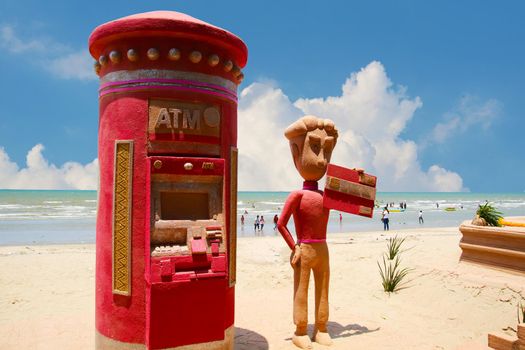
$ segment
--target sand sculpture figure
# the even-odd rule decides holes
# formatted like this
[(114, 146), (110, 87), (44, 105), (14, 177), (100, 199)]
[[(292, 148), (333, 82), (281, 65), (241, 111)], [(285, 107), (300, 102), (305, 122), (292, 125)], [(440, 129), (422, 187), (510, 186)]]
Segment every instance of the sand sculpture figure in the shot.
[[(329, 214), (329, 209), (323, 207), (323, 192), (319, 190), (317, 181), (324, 176), (338, 137), (338, 132), (332, 120), (310, 116), (304, 116), (286, 128), (285, 135), (289, 141), (295, 166), (304, 181), (302, 189), (294, 191), (288, 196), (277, 225), (279, 231), (292, 251), (291, 262), (294, 272), (294, 294), (293, 317), (296, 329), (291, 341), (300, 349), (312, 349), (312, 343), (307, 333), (308, 315), (307, 309), (308, 289), (310, 277), (312, 270), (315, 283), (315, 325), (313, 340), (318, 343), (326, 346), (331, 345), (332, 341), (327, 329), (329, 278), (330, 273), (328, 248), (326, 242), (326, 233)], [(296, 243), (287, 227), (287, 223), (293, 214), (297, 237)]]

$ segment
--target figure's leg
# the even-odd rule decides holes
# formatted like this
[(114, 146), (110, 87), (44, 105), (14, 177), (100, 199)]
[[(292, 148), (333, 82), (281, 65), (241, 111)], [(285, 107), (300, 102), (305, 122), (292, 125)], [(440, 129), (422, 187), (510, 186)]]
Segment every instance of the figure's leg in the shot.
[(311, 267), (307, 249), (303, 246), (301, 248), (301, 258), (298, 263), (294, 266), (294, 298), (293, 315), (294, 323), (296, 326), (296, 330), (292, 338), (293, 344), (302, 349), (311, 349), (312, 347), (311, 341), (307, 334), (308, 314), (307, 310), (308, 292), (308, 287), (310, 276)]
[(315, 323), (314, 340), (318, 343), (322, 345), (328, 346), (332, 344), (332, 341), (327, 330), (327, 325), (329, 314), (329, 301), (328, 303), (330, 270), (329, 263), (329, 254), (327, 245), (325, 243), (318, 246), (318, 260), (316, 265), (313, 270), (315, 282)]

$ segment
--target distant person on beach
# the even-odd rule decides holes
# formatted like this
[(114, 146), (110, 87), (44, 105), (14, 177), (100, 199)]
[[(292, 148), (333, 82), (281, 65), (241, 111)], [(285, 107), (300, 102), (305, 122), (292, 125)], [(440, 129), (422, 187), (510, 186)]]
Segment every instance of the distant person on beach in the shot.
[(439, 208), (439, 203), (436, 203), (436, 208)]
[(389, 230), (389, 211), (386, 205), (382, 213), (382, 221), (384, 225), (384, 231)]
[(422, 210), (420, 210), (418, 215), (419, 217), (419, 224), (423, 224), (424, 223), (423, 214)]
[(260, 223), (259, 216), (258, 214), (254, 222), (254, 231), (260, 230), (259, 229)]
[(259, 222), (260, 224), (260, 231), (262, 231), (264, 227), (265, 221), (263, 216), (261, 215)]
[(245, 221), (244, 215), (241, 215), (241, 220), (240, 218), (241, 222), (241, 225), (244, 226), (244, 219)]
[(273, 220), (274, 226), (274, 230), (278, 229), (277, 228), (278, 219), (278, 215), (276, 214), (275, 213)]
[(339, 221), (341, 225), (342, 223), (342, 215), (343, 214), (339, 213)]

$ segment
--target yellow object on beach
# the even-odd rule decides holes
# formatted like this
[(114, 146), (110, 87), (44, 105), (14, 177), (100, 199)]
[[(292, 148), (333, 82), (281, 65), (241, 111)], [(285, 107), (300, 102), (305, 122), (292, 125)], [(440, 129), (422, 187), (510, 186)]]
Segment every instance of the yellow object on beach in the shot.
[(452, 207), (448, 207), (443, 210), (447, 211), (456, 211), (456, 208)]
[(504, 226), (521, 227), (525, 227), (525, 222), (521, 221), (509, 221), (502, 218), (500, 218), (499, 221), (500, 225)]

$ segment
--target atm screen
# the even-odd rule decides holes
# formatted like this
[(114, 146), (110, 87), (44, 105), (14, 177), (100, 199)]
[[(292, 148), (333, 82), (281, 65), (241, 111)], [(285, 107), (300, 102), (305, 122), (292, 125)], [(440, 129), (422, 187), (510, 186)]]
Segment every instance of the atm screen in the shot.
[(208, 193), (195, 193), (173, 192), (160, 192), (161, 206), (161, 220), (205, 220), (210, 219), (209, 208), (209, 202)]

